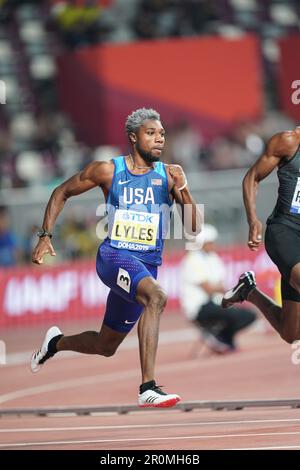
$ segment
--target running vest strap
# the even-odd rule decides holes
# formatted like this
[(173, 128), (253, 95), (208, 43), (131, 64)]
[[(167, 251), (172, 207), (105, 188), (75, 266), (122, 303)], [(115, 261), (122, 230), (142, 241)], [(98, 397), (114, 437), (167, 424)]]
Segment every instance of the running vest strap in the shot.
[(164, 163), (155, 161), (154, 168), (143, 174), (133, 174), (127, 167), (125, 157), (121, 156), (113, 159), (115, 167), (112, 183), (107, 200), (108, 226), (108, 237), (111, 247), (118, 249), (124, 249), (134, 253), (137, 258), (146, 263), (160, 265), (165, 236), (168, 233), (172, 202), (169, 196), (167, 176)]

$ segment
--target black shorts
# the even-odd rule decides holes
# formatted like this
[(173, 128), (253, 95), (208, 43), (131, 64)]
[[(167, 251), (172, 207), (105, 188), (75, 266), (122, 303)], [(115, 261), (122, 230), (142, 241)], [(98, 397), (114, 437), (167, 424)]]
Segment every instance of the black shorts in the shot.
[(265, 235), (265, 247), (268, 254), (279, 270), (281, 274), (281, 294), (283, 300), (290, 300), (300, 302), (300, 295), (289, 283), (290, 276), (292, 268), (298, 263), (300, 262), (300, 230), (296, 230), (289, 226), (281, 223), (272, 223), (268, 225)]

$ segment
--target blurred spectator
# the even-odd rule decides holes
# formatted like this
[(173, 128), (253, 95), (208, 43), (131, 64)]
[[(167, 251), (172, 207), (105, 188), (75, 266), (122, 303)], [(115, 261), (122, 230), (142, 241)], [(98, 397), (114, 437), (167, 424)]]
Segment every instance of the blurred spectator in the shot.
[(138, 37), (144, 39), (163, 37), (191, 36), (197, 34), (202, 34), (208, 31), (208, 25), (218, 19), (216, 4), (208, 0), (187, 0), (183, 1), (169, 0), (141, 0), (136, 11), (136, 15), (133, 22), (133, 29)]
[(70, 3), (61, 2), (53, 7), (52, 12), (58, 30), (64, 43), (71, 48), (83, 45), (99, 42), (102, 38), (102, 34), (108, 32), (104, 25), (101, 24), (101, 18), (102, 10), (101, 6), (96, 4), (84, 5), (75, 5), (69, 2)]
[(20, 259), (21, 255), (20, 249), (19, 249), (16, 236), (15, 235), (10, 228), (10, 223), (8, 211), (5, 206), (0, 206), (0, 266), (5, 267), (13, 266), (17, 264), (18, 259)]
[(182, 282), (181, 297), (181, 303), (184, 311), (188, 319), (192, 321), (201, 331), (203, 340), (210, 348), (213, 352), (222, 353), (236, 350), (236, 344), (235, 337), (238, 332), (251, 324), (256, 318), (253, 311), (242, 308), (235, 308), (224, 310), (220, 305), (224, 288), (223, 282), (226, 276), (226, 269), (222, 260), (216, 252), (216, 241), (218, 237), (218, 233), (215, 227), (207, 224), (203, 226), (203, 231), (190, 246), (191, 250), (188, 252), (183, 261), (181, 275)]
[(267, 112), (267, 115), (260, 120), (255, 122), (241, 122), (236, 124), (227, 135), (216, 136), (201, 153), (206, 156), (202, 160), (208, 170), (219, 170), (239, 168), (246, 168), (252, 165), (259, 155), (263, 152), (265, 144), (271, 134), (275, 134), (283, 129), (289, 130), (294, 128), (296, 124), (290, 119), (286, 117), (281, 113), (277, 111)]
[(202, 141), (200, 133), (195, 130), (185, 121), (181, 121), (176, 127), (172, 129), (171, 137), (170, 150), (174, 163), (182, 165), (185, 170), (189, 172), (196, 171), (200, 169), (199, 165), (200, 161), (201, 149), (201, 145)]

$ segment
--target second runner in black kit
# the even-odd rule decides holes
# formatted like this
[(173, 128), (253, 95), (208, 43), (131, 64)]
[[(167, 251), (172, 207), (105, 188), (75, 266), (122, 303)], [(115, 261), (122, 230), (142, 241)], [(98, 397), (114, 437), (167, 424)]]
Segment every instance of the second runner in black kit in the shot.
[(278, 133), (271, 138), (264, 153), (248, 171), (243, 182), (243, 191), (244, 201), (249, 227), (249, 236), (248, 245), (251, 250), (256, 251), (262, 242), (262, 224), (256, 216), (256, 195), (259, 182), (265, 178), (276, 168), (279, 181), (278, 197), (276, 205), (268, 219), (265, 237), (265, 246), (269, 256), (276, 265), (281, 274), (282, 307), (276, 304), (268, 297), (257, 289), (254, 272), (250, 271), (242, 273), (236, 286), (224, 294), (222, 305), (225, 309), (238, 302), (248, 300), (258, 307), (267, 319), (284, 340), (289, 343), (300, 339), (300, 146), (300, 126), (294, 130)]

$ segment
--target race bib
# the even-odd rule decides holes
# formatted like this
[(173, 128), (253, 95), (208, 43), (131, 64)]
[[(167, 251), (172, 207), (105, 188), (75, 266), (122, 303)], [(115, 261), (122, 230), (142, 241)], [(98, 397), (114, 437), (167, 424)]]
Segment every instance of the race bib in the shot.
[(297, 181), (297, 183), (295, 188), (292, 203), (290, 209), (290, 213), (296, 213), (296, 214), (300, 213), (300, 179), (298, 176)]
[(159, 214), (155, 214), (130, 210), (116, 209), (113, 226), (110, 238), (111, 238), (111, 246), (121, 249), (127, 249), (135, 251), (145, 251), (154, 250), (156, 247), (156, 242), (159, 223)]

